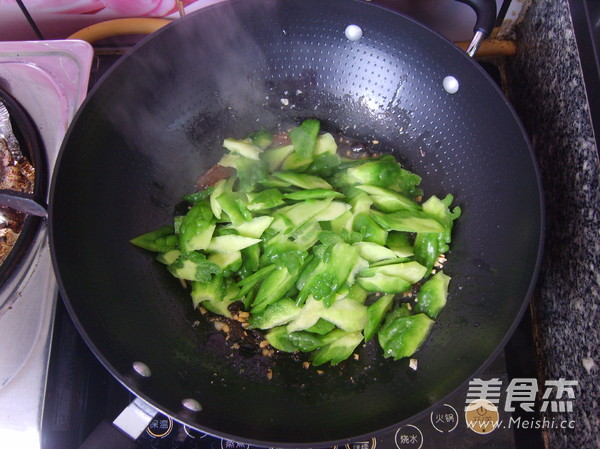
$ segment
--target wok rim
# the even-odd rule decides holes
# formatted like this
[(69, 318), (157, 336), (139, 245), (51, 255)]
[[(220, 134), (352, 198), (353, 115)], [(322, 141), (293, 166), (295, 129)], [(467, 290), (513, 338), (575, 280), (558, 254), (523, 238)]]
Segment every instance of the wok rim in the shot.
[[(443, 36), (410, 17), (382, 6), (353, 0), (353, 2), (384, 10), (389, 13), (398, 15), (416, 24), (438, 37), (456, 52), (466, 57), (479, 72), (478, 76), (484, 76), (489, 84), (498, 92), (522, 136), (532, 163), (539, 207), (539, 226), (536, 230), (539, 236), (535, 261), (527, 291), (523, 296), (523, 300), (508, 330), (487, 358), (468, 378), (438, 401), (415, 415), (391, 425), (370, 432), (352, 436), (347, 438), (321, 441), (315, 440), (299, 443), (275, 441), (242, 437), (208, 427), (200, 426), (192, 420), (193, 412), (175, 412), (166, 409), (140, 390), (127, 376), (119, 373), (94, 343), (80, 321), (68, 297), (67, 290), (63, 282), (54, 244), (55, 236), (54, 209), (55, 191), (58, 175), (58, 170), (53, 171), (49, 193), (48, 228), (51, 257), (62, 301), (78, 331), (94, 355), (114, 378), (118, 380), (126, 389), (152, 406), (159, 412), (186, 426), (215, 437), (261, 447), (300, 448), (335, 446), (345, 444), (362, 438), (382, 436), (400, 428), (405, 425), (423, 418), (440, 404), (464, 389), (470, 380), (479, 375), (498, 357), (522, 320), (536, 288), (544, 253), (545, 225), (546, 221), (544, 195), (538, 163), (526, 131), (520, 119), (502, 91), (480, 65)], [(88, 104), (94, 100), (96, 92), (120, 65), (127, 63), (131, 55), (135, 55), (137, 49), (147, 46), (155, 39), (175, 26), (182, 20), (191, 20), (194, 16), (210, 9), (217, 8), (224, 4), (242, 3), (244, 0), (228, 0), (212, 4), (174, 21), (141, 40), (133, 49), (111, 66), (90, 91), (74, 117), (64, 137), (55, 165), (58, 168), (66, 151), (71, 134), (78, 125), (79, 119)]]

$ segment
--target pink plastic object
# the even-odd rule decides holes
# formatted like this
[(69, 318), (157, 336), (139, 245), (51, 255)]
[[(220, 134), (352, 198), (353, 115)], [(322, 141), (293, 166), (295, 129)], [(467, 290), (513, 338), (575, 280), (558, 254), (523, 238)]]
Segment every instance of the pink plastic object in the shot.
[(51, 171), (66, 131), (79, 106), (86, 97), (93, 52), (91, 45), (86, 42), (74, 40), (50, 40), (48, 41), (18, 41), (0, 42), (0, 86), (15, 98), (27, 111), (38, 128), (45, 147), (47, 160)]

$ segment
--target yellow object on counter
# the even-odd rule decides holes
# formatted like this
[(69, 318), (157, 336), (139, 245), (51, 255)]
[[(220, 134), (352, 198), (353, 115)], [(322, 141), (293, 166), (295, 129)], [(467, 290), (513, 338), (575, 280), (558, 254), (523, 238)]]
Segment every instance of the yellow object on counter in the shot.
[(171, 22), (172, 20), (155, 18), (123, 18), (100, 22), (80, 30), (69, 36), (68, 39), (78, 39), (93, 43), (107, 38), (119, 36), (141, 34), (150, 34)]

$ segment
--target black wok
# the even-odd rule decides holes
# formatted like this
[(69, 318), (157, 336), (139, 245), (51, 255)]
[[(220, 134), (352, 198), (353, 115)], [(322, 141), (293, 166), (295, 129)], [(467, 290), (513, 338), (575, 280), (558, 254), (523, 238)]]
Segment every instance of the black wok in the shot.
[[(197, 429), (231, 439), (271, 446), (327, 445), (383, 430), (424, 412), (475, 375), (498, 351), (521, 316), (534, 283), (542, 238), (542, 199), (535, 162), (522, 127), (502, 94), (482, 69), (454, 45), (406, 17), (369, 4), (346, 0), (237, 0), (211, 6), (158, 31), (112, 68), (81, 108), (64, 143), (53, 178), (50, 227), (54, 262), (63, 298), (82, 335), (105, 366), (128, 388), (163, 412)], [(374, 346), (361, 349), (359, 359), (316, 373), (289, 359), (271, 360), (243, 352), (232, 356), (223, 339), (193, 310), (187, 291), (148, 253), (127, 243), (131, 237), (168, 223), (181, 196), (193, 190), (195, 178), (219, 160), (224, 137), (241, 137), (262, 126), (272, 129), (311, 117), (321, 119), (324, 129), (364, 141), (377, 140), (380, 151), (391, 153), (422, 177), (426, 194), (453, 193), (464, 212), (455, 229), (453, 247), (445, 270), (454, 278), (448, 303), (425, 346), (418, 354), (418, 371), (408, 368), (408, 363), (385, 360)], [(350, 23), (362, 27), (363, 39), (350, 42), (343, 32)], [(441, 84), (447, 75), (459, 80), (459, 92), (450, 95)], [(131, 367), (138, 360), (150, 367), (152, 376), (143, 378)], [(194, 413), (181, 404), (185, 398), (197, 399), (203, 410)]]

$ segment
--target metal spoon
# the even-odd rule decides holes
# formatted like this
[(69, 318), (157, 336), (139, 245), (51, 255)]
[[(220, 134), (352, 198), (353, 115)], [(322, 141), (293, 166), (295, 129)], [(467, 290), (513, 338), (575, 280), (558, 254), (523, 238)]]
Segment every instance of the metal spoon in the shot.
[(26, 214), (42, 217), (47, 217), (47, 211), (43, 206), (32, 199), (29, 194), (16, 191), (0, 189), (0, 206), (5, 206)]

